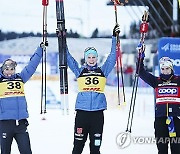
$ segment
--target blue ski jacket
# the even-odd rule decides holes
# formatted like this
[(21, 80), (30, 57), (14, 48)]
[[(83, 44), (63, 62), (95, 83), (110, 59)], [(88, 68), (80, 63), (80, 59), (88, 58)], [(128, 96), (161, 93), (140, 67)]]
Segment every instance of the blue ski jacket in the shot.
[[(13, 97), (0, 98), (0, 120), (16, 120), (25, 119), (29, 117), (28, 111), (27, 108), (27, 104), (25, 96), (11, 96)], [(27, 66), (25, 66), (23, 70), (19, 73), (17, 73), (10, 77), (7, 77), (2, 74), (2, 70), (0, 70), (0, 80), (1, 82), (6, 81), (6, 86), (8, 86), (8, 82), (10, 83), (12, 81), (21, 81), (24, 83), (26, 83), (35, 72), (37, 67), (39, 64), (42, 57), (42, 52), (43, 52), (42, 48), (38, 47), (35, 52), (30, 59), (30, 60)], [(0, 89), (2, 88), (1, 86)]]
[[(106, 98), (104, 93), (94, 92), (90, 92), (86, 91), (88, 92), (79, 92), (76, 99), (75, 110), (93, 111), (103, 110), (107, 109), (107, 103)], [(116, 62), (116, 38), (112, 36), (112, 42), (111, 51), (107, 59), (104, 64), (100, 67), (99, 67), (103, 73), (106, 78), (108, 78), (107, 77), (114, 67)], [(67, 62), (69, 67), (75, 75), (77, 79), (78, 78), (84, 68), (88, 68), (87, 67), (86, 65), (81, 67), (79, 67), (79, 65), (77, 61), (73, 58), (67, 48)]]
[(139, 75), (142, 80), (143, 80), (152, 87), (154, 88), (155, 94), (155, 117), (163, 117), (172, 116), (177, 117), (175, 116), (180, 116), (180, 76), (177, 76), (173, 73), (169, 75), (160, 74), (160, 77), (157, 77), (148, 72), (144, 69), (144, 67), (143, 60), (140, 65), (140, 70)]

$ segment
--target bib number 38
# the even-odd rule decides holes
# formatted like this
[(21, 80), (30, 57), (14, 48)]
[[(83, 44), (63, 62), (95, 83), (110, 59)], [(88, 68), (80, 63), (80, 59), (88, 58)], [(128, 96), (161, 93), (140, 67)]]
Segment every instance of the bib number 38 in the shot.
[(7, 83), (8, 85), (7, 89), (12, 89), (16, 88), (17, 89), (21, 89), (21, 85), (20, 82), (9, 82)]

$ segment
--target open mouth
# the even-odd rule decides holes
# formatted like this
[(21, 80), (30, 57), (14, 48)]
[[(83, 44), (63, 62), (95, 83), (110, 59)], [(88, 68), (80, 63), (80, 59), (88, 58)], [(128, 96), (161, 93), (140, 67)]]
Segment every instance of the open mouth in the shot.
[(93, 66), (94, 65), (97, 63), (93, 62), (89, 62), (89, 65)]

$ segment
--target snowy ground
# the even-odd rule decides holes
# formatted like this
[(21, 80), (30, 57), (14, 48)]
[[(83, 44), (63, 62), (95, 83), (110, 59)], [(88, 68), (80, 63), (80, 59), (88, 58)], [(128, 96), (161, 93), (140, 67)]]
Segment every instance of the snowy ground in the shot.
[[(74, 108), (74, 104), (76, 96), (76, 82), (72, 80), (72, 75), (69, 80), (70, 85), (69, 100), (69, 106), (70, 108), (69, 115), (62, 115), (62, 112), (58, 109), (47, 109), (47, 113), (45, 114), (46, 120), (41, 120), (43, 116), (40, 113), (40, 87), (41, 81), (32, 81), (27, 82), (25, 86), (26, 96), (28, 103), (28, 109), (30, 114), (29, 121), (30, 124), (28, 128), (31, 140), (31, 143), (33, 154), (71, 154), (72, 149), (73, 145), (73, 132), (75, 113)], [(117, 108), (115, 95), (116, 89), (107, 86), (106, 90), (108, 102), (108, 110), (104, 111), (105, 117), (104, 132), (103, 136), (103, 140), (101, 148), (101, 154), (120, 154), (118, 153), (126, 154), (138, 154), (140, 153), (153, 154), (157, 153), (156, 146), (155, 144), (143, 144), (142, 141), (138, 144), (132, 143), (126, 148), (122, 149), (117, 146), (116, 139), (117, 135), (122, 132), (126, 130), (128, 115), (129, 106), (131, 94), (131, 90), (127, 90), (126, 95), (127, 100), (125, 101), (128, 103), (120, 108)], [(152, 90), (146, 89), (139, 89), (139, 92), (137, 96), (135, 111), (131, 136), (134, 137), (153, 137), (154, 135), (153, 122), (154, 118), (153, 107), (153, 97)], [(48, 82), (48, 86), (57, 96), (59, 89), (59, 82), (57, 81)], [(17, 147), (16, 142), (13, 142), (12, 149), (12, 154), (19, 154)], [(83, 154), (88, 154), (89, 150), (88, 141), (87, 141), (84, 149)]]

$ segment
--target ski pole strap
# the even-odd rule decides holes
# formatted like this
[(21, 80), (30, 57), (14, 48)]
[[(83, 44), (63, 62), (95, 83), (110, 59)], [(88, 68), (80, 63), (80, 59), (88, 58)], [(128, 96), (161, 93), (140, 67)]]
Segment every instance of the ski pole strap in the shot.
[(168, 116), (166, 120), (166, 124), (168, 125), (169, 135), (171, 137), (176, 137), (175, 127), (174, 124), (174, 120), (172, 116)]
[(147, 11), (144, 11), (144, 15), (142, 17), (142, 21), (145, 22), (149, 22), (149, 15)]
[(49, 0), (42, 0), (42, 5), (44, 6), (48, 6), (49, 2)]
[(120, 51), (121, 53), (120, 48), (120, 40), (117, 40), (116, 47), (116, 59), (117, 57), (116, 61), (121, 55)]

